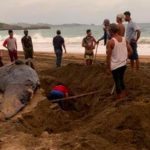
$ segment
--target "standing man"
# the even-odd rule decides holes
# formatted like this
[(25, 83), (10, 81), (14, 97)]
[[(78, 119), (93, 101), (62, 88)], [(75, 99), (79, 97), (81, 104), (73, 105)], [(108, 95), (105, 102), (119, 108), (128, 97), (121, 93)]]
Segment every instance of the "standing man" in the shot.
[(124, 75), (125, 73), (128, 56), (130, 56), (132, 52), (131, 48), (127, 40), (123, 37), (118, 34), (119, 33), (119, 29), (117, 24), (111, 24), (109, 30), (110, 34), (112, 38), (112, 39), (108, 41), (107, 46), (107, 67), (109, 72), (112, 72), (113, 78), (115, 82), (116, 87), (117, 99), (121, 99), (127, 96), (126, 95), (124, 80)]
[(57, 67), (61, 67), (62, 58), (63, 54), (63, 47), (65, 51), (65, 53), (67, 53), (66, 50), (65, 41), (63, 37), (61, 35), (61, 31), (59, 30), (57, 30), (56, 34), (57, 34), (53, 39), (53, 43), (54, 49), (56, 56), (56, 65)]
[(24, 30), (24, 36), (21, 41), (22, 43), (23, 48), (24, 52), (25, 58), (26, 59), (30, 58), (33, 59), (33, 48), (32, 39), (28, 34), (28, 30)]
[(84, 55), (86, 60), (86, 64), (87, 66), (92, 65), (94, 56), (94, 54), (93, 50), (94, 50), (96, 45), (96, 41), (94, 37), (93, 38), (92, 33), (90, 29), (89, 29), (86, 31), (87, 35), (83, 40), (82, 43), (82, 47), (86, 48), (85, 49), (85, 55)]
[(119, 33), (118, 34), (123, 37), (124, 37), (125, 33), (125, 27), (123, 23), (124, 19), (124, 14), (118, 14), (116, 18), (116, 22), (118, 23), (119, 31)]
[(102, 40), (104, 40), (104, 45), (106, 45), (108, 40), (110, 39), (109, 30), (108, 32), (110, 23), (109, 19), (105, 19), (103, 23), (104, 27), (103, 26), (104, 34), (97, 42), (98, 43)]
[(34, 66), (32, 62), (33, 56), (33, 52), (34, 54), (33, 50), (33, 46), (32, 39), (28, 34), (28, 30), (24, 30), (24, 36), (21, 40), (24, 52), (25, 58), (27, 60), (27, 64), (30, 65), (34, 70)]
[(137, 50), (137, 43), (140, 37), (141, 33), (140, 29), (139, 28), (136, 23), (132, 21), (131, 17), (131, 13), (128, 11), (127, 11), (124, 13), (125, 17), (125, 21), (129, 22), (128, 23), (126, 31), (126, 37), (132, 48), (133, 52), (130, 58), (131, 64), (132, 69), (134, 69), (135, 65), (136, 66), (136, 70), (140, 69), (139, 68), (139, 58)]
[(3, 46), (8, 49), (9, 54), (11, 62), (12, 62), (18, 59), (17, 52), (17, 43), (16, 38), (13, 37), (13, 30), (9, 30), (8, 32), (9, 36), (9, 38), (8, 38), (4, 41)]

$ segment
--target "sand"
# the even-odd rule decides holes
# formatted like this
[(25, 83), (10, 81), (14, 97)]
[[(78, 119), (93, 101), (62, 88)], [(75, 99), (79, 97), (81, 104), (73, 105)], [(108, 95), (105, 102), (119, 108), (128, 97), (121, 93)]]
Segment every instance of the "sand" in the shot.
[[(150, 64), (149, 57), (141, 57), (141, 69), (137, 72), (132, 72), (129, 66), (126, 75), (126, 83), (129, 95), (129, 98), (123, 101), (117, 101), (114, 99), (114, 95), (109, 95), (113, 85), (113, 81), (111, 76), (106, 74), (105, 69), (105, 56), (99, 56), (95, 64), (90, 67), (84, 66), (84, 62), (81, 55), (68, 54), (64, 56), (63, 67), (59, 68), (55, 68), (55, 58), (53, 54), (45, 53), (35, 53), (35, 66), (41, 81), (41, 87), (34, 96), (29, 105), (25, 109), (12, 119), (2, 123), (0, 123), (0, 149), (3, 150), (149, 150), (150, 148), (150, 85)], [(46, 98), (46, 94), (57, 81), (61, 81), (68, 85), (71, 90), (76, 95), (93, 91), (99, 90), (100, 92), (94, 95), (83, 97), (72, 101), (76, 107), (76, 111), (64, 111), (56, 104), (50, 103)], [(4, 53), (4, 63), (8, 62), (7, 53)], [(22, 58), (22, 53), (19, 53), (20, 57)]]

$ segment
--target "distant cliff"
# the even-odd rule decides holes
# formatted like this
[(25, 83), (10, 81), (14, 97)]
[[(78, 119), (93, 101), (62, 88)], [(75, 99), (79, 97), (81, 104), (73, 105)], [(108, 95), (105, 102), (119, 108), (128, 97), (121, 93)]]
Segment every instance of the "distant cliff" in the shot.
[(24, 29), (20, 26), (14, 25), (4, 24), (6, 23), (0, 23), (0, 30), (5, 30), (12, 29), (16, 30), (14, 29), (19, 30)]
[(50, 29), (50, 26), (46, 24), (26, 24), (24, 23), (20, 24), (22, 23), (16, 24), (12, 24), (0, 23), (0, 30), (10, 30), (8, 29), (18, 30), (31, 29), (29, 30), (40, 29)]

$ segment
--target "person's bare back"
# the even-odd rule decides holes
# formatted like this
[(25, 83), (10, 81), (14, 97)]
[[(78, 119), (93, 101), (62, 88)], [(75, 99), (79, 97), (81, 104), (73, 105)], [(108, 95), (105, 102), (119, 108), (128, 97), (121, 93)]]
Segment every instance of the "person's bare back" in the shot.
[(118, 34), (123, 37), (125, 34), (125, 27), (122, 23), (118, 23), (119, 30)]
[(125, 33), (125, 27), (123, 23), (124, 19), (124, 14), (118, 14), (116, 17), (116, 21), (118, 25), (119, 30), (118, 34), (123, 37), (124, 37)]

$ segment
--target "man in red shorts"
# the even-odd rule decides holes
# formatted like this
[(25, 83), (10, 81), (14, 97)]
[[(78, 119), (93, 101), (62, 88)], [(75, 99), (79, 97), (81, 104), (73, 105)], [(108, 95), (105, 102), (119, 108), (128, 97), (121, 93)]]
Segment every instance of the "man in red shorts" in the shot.
[(8, 32), (9, 36), (9, 38), (8, 38), (4, 41), (3, 46), (8, 49), (9, 54), (11, 62), (12, 62), (18, 59), (17, 52), (17, 43), (16, 38), (13, 37), (13, 30), (9, 30)]

